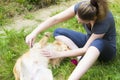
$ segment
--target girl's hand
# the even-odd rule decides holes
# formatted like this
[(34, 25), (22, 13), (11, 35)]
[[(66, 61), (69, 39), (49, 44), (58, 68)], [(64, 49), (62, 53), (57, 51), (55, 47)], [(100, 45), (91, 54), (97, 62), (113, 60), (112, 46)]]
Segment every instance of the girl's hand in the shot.
[(42, 54), (47, 57), (51, 59), (54, 58), (58, 58), (60, 53), (54, 50), (50, 50), (43, 49), (41, 50), (41, 54)]
[(33, 35), (32, 33), (26, 36), (26, 43), (28, 44), (30, 48), (33, 47), (34, 42), (36, 37), (36, 35)]

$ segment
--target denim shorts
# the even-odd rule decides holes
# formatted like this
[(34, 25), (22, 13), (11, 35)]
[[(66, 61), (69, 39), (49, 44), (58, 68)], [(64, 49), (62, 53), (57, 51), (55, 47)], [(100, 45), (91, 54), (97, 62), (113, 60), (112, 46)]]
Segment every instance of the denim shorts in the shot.
[[(93, 41), (90, 46), (94, 46), (95, 47), (100, 51), (100, 55), (98, 59), (98, 60), (103, 62), (107, 62), (111, 60), (115, 57), (116, 53), (116, 49), (110, 45), (110, 44), (107, 40), (101, 39), (97, 39)], [(84, 46), (89, 38), (89, 36), (85, 34), (71, 30), (62, 28), (57, 28), (54, 32), (54, 37), (57, 36), (62, 35), (68, 37), (70, 39), (80, 48)]]

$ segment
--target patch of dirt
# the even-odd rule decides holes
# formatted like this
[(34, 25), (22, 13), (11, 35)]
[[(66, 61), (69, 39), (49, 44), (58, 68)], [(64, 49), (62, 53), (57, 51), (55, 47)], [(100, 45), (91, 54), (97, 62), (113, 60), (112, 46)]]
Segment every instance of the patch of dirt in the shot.
[(5, 26), (7, 29), (14, 29), (18, 30), (24, 28), (30, 29), (31, 28), (32, 30), (33, 26), (35, 27), (36, 25), (36, 28), (39, 23), (40, 25), (40, 22), (45, 20), (50, 17), (51, 14), (55, 12), (64, 10), (68, 8), (70, 6), (80, 1), (81, 0), (71, 0), (67, 2), (61, 2), (60, 4), (54, 5), (44, 8), (38, 10), (34, 12), (29, 13), (32, 14), (34, 17), (35, 18), (31, 20), (29, 19), (25, 19), (24, 16), (25, 15), (14, 17), (13, 23), (10, 24)]

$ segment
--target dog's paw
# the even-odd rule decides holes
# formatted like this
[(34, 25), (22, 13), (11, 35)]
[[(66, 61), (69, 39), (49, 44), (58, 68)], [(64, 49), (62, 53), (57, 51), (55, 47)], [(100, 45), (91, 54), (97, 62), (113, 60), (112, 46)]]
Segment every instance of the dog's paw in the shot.
[(48, 37), (52, 36), (51, 35), (51, 33), (49, 32), (45, 32), (44, 35)]

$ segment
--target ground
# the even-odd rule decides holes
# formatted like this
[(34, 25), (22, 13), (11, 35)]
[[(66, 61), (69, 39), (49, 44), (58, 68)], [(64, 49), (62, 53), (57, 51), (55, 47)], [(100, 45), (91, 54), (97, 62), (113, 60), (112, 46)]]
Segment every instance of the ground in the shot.
[(67, 2), (61, 2), (60, 4), (54, 5), (44, 8), (37, 10), (38, 11), (27, 13), (30, 14), (35, 17), (32, 19), (27, 19), (23, 17), (26, 15), (23, 15), (17, 16), (13, 18), (13, 22), (11, 24), (4, 26), (8, 29), (17, 29), (18, 30), (23, 28), (27, 29), (25, 28), (29, 29), (34, 27), (33, 26), (37, 27), (37, 25), (41, 23), (43, 21), (49, 18), (51, 14), (55, 12), (64, 10), (68, 8), (70, 6), (80, 1), (81, 0), (71, 0)]

